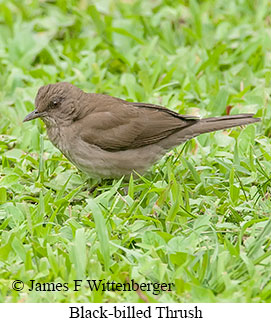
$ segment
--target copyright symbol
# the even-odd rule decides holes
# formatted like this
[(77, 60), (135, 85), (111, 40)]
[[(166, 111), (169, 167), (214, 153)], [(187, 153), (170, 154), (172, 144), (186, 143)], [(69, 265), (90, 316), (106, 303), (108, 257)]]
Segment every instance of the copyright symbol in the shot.
[(21, 291), (24, 287), (24, 283), (20, 280), (16, 280), (12, 282), (12, 289), (16, 291)]

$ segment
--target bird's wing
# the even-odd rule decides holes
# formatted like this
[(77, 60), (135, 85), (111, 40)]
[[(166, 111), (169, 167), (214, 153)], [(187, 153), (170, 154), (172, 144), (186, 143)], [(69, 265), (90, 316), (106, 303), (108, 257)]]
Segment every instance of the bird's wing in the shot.
[(96, 145), (105, 150), (111, 151), (128, 150), (126, 149), (136, 148), (156, 143), (176, 132), (199, 121), (188, 116), (182, 116), (168, 109), (156, 105), (137, 103), (132, 103), (116, 99), (110, 97), (110, 100), (103, 100), (100, 102), (96, 97), (96, 108), (92, 108), (90, 112), (75, 124), (77, 128), (78, 134), (85, 142)]

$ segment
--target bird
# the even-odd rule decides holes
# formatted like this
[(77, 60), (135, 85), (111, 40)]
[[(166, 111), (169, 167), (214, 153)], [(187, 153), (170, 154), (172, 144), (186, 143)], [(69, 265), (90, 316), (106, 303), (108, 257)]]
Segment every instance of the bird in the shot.
[(131, 102), (104, 94), (85, 92), (74, 85), (67, 82), (60, 82), (53, 84), (48, 84), (39, 88), (35, 100), (35, 109), (24, 118), (23, 123), (40, 117), (45, 123), (49, 140), (80, 170), (92, 178), (112, 178), (129, 177), (131, 173), (143, 174), (150, 166), (156, 162), (168, 151), (184, 142), (201, 134), (248, 124), (259, 122), (261, 118), (257, 118), (252, 114), (239, 114), (205, 118), (201, 119), (190, 115), (182, 115), (163, 106), (147, 103)]

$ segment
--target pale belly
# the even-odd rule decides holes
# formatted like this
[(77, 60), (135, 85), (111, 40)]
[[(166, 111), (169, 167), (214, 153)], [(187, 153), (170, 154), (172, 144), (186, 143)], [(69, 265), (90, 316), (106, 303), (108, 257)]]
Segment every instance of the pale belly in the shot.
[(62, 134), (66, 131), (61, 131), (58, 129), (48, 130), (48, 136), (52, 143), (80, 170), (93, 178), (116, 178), (124, 176), (128, 176), (134, 171), (140, 174), (143, 173), (165, 153), (165, 149), (158, 145), (150, 145), (134, 149), (112, 152), (104, 150), (95, 145), (89, 144), (82, 140), (79, 136), (67, 138), (67, 131), (65, 139)]

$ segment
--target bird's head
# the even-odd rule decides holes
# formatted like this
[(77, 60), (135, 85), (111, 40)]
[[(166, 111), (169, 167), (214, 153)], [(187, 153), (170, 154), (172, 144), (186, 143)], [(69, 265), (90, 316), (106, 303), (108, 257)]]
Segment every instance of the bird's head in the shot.
[(23, 122), (29, 121), (37, 118), (41, 118), (45, 122), (46, 126), (50, 127), (55, 125), (66, 124), (70, 122), (74, 119), (75, 110), (77, 105), (77, 101), (79, 98), (82, 91), (70, 83), (64, 82), (54, 84), (50, 84), (43, 86), (39, 89), (35, 99), (35, 110), (30, 113), (24, 118)]

